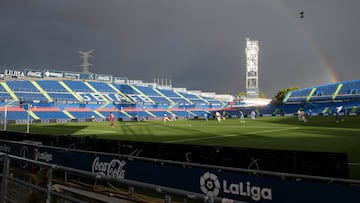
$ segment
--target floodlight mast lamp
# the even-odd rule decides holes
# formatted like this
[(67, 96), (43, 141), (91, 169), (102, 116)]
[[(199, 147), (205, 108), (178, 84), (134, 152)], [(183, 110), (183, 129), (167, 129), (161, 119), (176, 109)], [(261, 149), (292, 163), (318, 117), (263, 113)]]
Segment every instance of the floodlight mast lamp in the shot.
[(89, 73), (89, 67), (93, 65), (89, 63), (88, 60), (89, 57), (92, 57), (92, 55), (89, 55), (95, 50), (93, 49), (86, 52), (84, 51), (77, 51), (81, 54), (81, 58), (83, 58), (83, 63), (79, 66), (83, 67), (83, 73)]
[(247, 97), (252, 98), (259, 98), (258, 76), (258, 56), (259, 50), (258, 41), (252, 40), (248, 38), (246, 38), (246, 50), (245, 48), (246, 56), (246, 93)]

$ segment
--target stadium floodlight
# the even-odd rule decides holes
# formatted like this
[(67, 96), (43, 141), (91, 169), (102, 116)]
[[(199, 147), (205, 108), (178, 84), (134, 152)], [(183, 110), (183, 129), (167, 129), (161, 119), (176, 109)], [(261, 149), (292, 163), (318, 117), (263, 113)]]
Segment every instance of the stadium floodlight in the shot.
[(83, 58), (83, 63), (79, 66), (83, 67), (83, 72), (85, 73), (89, 73), (89, 67), (93, 65), (89, 63), (88, 60), (89, 57), (93, 57), (90, 54), (95, 50), (93, 49), (90, 50), (86, 52), (84, 51), (79, 51), (77, 52), (81, 54), (81, 58)]
[(246, 56), (246, 96), (250, 98), (259, 98), (258, 74), (258, 54), (259, 50), (258, 41), (251, 40), (248, 38), (246, 38), (246, 50), (245, 48)]

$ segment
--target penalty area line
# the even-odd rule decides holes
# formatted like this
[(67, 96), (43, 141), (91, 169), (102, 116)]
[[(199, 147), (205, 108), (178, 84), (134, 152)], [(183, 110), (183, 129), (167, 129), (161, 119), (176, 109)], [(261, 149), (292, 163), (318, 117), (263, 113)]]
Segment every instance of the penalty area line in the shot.
[[(97, 130), (83, 129), (84, 130), (80, 130), (79, 132), (84, 131), (91, 132), (95, 132), (100, 134), (107, 133), (113, 133), (117, 131), (104, 130), (106, 131), (102, 130)], [(84, 133), (80, 133), (78, 134), (82, 134)]]
[(292, 128), (276, 129), (271, 130), (257, 131), (245, 133), (243, 133), (247, 135), (250, 134), (254, 134), (265, 133), (272, 132), (285, 131), (297, 129), (299, 129), (299, 127), (294, 127)]
[(204, 137), (194, 138), (185, 139), (177, 140), (169, 141), (161, 142), (165, 144), (170, 143), (186, 142), (191, 141), (196, 141), (200, 140), (213, 139), (219, 138), (230, 137), (239, 136), (236, 134), (231, 134), (227, 135), (213, 136)]
[(104, 130), (100, 130), (84, 129), (79, 129), (81, 130), (74, 128), (69, 127), (67, 128), (60, 128), (56, 127), (58, 128), (48, 128), (51, 129), (62, 130), (66, 132), (76, 131), (74, 132), (77, 134), (86, 134), (86, 132), (95, 132), (100, 134), (109, 133), (113, 133), (117, 131)]
[(271, 130), (257, 131), (240, 134), (231, 134), (225, 135), (213, 136), (203, 137), (193, 138), (177, 140), (161, 142), (164, 143), (177, 143), (182, 142), (195, 141), (211, 139), (222, 138), (231, 137), (240, 136), (246, 134), (246, 135), (251, 134), (266, 133), (270, 132), (285, 131), (297, 129), (299, 129), (299, 127), (293, 127), (293, 128), (275, 129)]

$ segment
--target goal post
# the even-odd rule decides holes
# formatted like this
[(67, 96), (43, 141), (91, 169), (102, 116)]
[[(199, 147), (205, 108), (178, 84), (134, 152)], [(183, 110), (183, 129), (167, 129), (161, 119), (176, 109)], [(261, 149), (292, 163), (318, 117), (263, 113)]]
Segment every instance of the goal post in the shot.
[(25, 133), (29, 133), (30, 129), (30, 124), (31, 120), (30, 116), (30, 112), (29, 112), (31, 105), (30, 103), (8, 103), (0, 107), (0, 129), (4, 131), (19, 131), (20, 128), (18, 127), (9, 128), (9, 125), (17, 124), (26, 125)]

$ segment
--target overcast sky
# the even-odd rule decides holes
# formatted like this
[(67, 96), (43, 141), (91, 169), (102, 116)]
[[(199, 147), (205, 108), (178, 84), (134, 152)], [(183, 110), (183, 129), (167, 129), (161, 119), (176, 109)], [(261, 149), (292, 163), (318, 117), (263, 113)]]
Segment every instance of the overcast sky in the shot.
[[(93, 57), (88, 61), (94, 65), (89, 72), (107, 74), (151, 82), (156, 78), (171, 78), (173, 86), (227, 94), (235, 94), (245, 90), (245, 54), (246, 38), (259, 41), (259, 88), (270, 98), (280, 89), (292, 86), (303, 88), (336, 82), (360, 79), (360, 0), (354, 0), (137, 0), (0, 0), (0, 66), (20, 70), (27, 68), (61, 70), (81, 72), (81, 60), (78, 50), (86, 51), (94, 48)], [(304, 18), (299, 18), (300, 11), (304, 11)]]

